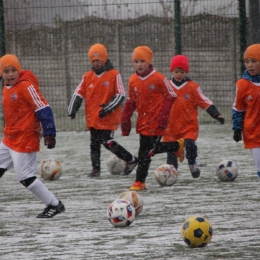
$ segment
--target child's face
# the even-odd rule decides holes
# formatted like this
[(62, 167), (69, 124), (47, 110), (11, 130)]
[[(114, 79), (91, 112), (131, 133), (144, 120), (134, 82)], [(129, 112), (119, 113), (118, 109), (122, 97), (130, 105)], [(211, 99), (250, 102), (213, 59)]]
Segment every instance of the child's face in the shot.
[(139, 59), (135, 59), (134, 61), (133, 59), (133, 64), (135, 71), (139, 73), (139, 74), (143, 74), (149, 70), (149, 66), (151, 65), (143, 60)]
[(248, 58), (244, 60), (244, 63), (247, 70), (250, 75), (253, 76), (260, 75), (260, 61), (258, 61), (252, 58)]
[(186, 71), (180, 68), (176, 68), (172, 71), (173, 77), (177, 82), (181, 82), (186, 76), (187, 72), (186, 74)]
[(92, 62), (92, 66), (96, 69), (102, 68), (105, 64), (106, 63), (100, 60), (93, 60)]
[(2, 72), (2, 76), (6, 84), (7, 85), (11, 86), (15, 85), (18, 80), (19, 76), (19, 72), (12, 66), (8, 66), (4, 68)]

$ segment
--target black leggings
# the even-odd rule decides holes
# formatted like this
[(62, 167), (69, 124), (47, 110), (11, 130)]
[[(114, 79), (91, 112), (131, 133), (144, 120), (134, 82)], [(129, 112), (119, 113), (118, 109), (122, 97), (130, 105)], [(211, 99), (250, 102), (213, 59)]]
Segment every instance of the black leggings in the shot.
[[(140, 144), (138, 156), (138, 167), (136, 173), (136, 181), (139, 181), (144, 182), (148, 174), (149, 167), (151, 162), (151, 158), (149, 157), (148, 156), (149, 151), (154, 148), (158, 136), (148, 136), (140, 135)], [(172, 151), (174, 152), (179, 150), (179, 144), (176, 140), (175, 142), (168, 142), (170, 143), (164, 142), (160, 142), (160, 143), (156, 145), (156, 153), (160, 153)]]
[(91, 127), (90, 132), (91, 136), (90, 139), (91, 143), (90, 144), (90, 151), (93, 170), (94, 169), (100, 170), (100, 162), (101, 148), (101, 144), (107, 149), (109, 150), (118, 157), (123, 160), (127, 162), (131, 161), (133, 159), (133, 155), (130, 153), (124, 148), (112, 139), (114, 139), (114, 131), (112, 130), (97, 130)]

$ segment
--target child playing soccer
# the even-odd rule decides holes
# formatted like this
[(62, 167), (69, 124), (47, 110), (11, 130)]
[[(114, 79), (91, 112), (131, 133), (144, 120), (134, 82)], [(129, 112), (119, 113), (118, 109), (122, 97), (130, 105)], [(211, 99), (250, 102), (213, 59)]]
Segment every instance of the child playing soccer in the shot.
[[(129, 80), (128, 98), (124, 107), (121, 123), (122, 135), (127, 137), (130, 133), (131, 129), (131, 116), (136, 109), (138, 115), (136, 125), (136, 131), (140, 136), (140, 145), (138, 155), (138, 167), (136, 173), (136, 180), (130, 188), (130, 190), (142, 190), (146, 189), (145, 181), (148, 174), (148, 170), (151, 162), (151, 158), (147, 156), (148, 152), (152, 149), (158, 137), (162, 136), (164, 133), (168, 123), (168, 119), (173, 102), (176, 98), (176, 94), (170, 86), (165, 76), (155, 70), (151, 63), (153, 56), (152, 50), (146, 46), (140, 46), (135, 48), (132, 54), (133, 65), (136, 73), (131, 76)], [(178, 140), (172, 144), (173, 146), (173, 151), (183, 150), (184, 140)]]
[(63, 203), (57, 199), (35, 175), (37, 171), (37, 162), (36, 153), (40, 148), (40, 142), (41, 130), (43, 130), (44, 143), (48, 149), (54, 148), (56, 143), (56, 130), (52, 111), (39, 89), (39, 83), (37, 78), (31, 71), (23, 70), (17, 57), (11, 54), (7, 54), (0, 58), (0, 75), (4, 80), (4, 84), (2, 101), (5, 121), (4, 136), (0, 145), (0, 177), (10, 168), (14, 167), (17, 178), (20, 182), (25, 187), (47, 206), (43, 212), (37, 215), (37, 218), (50, 218), (65, 211)]
[(237, 81), (236, 86), (236, 94), (235, 99), (232, 110), (233, 129), (234, 131), (233, 139), (237, 142), (241, 141), (243, 136), (244, 148), (246, 149), (250, 149), (255, 165), (258, 176), (260, 177), (260, 109), (260, 97), (259, 93), (260, 87), (260, 44), (253, 44), (247, 48), (244, 54), (244, 62), (246, 69), (243, 74), (241, 79)]
[(82, 80), (76, 89), (69, 105), (68, 114), (73, 120), (75, 117), (77, 112), (81, 105), (83, 99), (85, 99), (85, 114), (87, 127), (90, 131), (91, 139), (90, 149), (92, 165), (92, 170), (87, 177), (99, 177), (101, 168), (100, 162), (101, 150), (101, 145), (102, 145), (113, 153), (118, 157), (126, 162), (126, 165), (122, 175), (129, 175), (137, 164), (137, 158), (126, 150), (114, 140), (114, 131), (117, 130), (120, 122), (122, 109), (121, 105), (125, 98), (125, 92), (121, 76), (119, 72), (115, 70), (111, 62), (108, 58), (106, 47), (103, 45), (98, 43), (91, 46), (88, 53), (90, 61), (92, 64), (92, 69), (84, 74)]
[(197, 146), (195, 142), (197, 140), (199, 131), (198, 116), (198, 106), (205, 110), (211, 116), (222, 124), (224, 124), (224, 119), (214, 105), (212, 101), (207, 98), (203, 93), (199, 85), (187, 77), (187, 73), (189, 72), (189, 62), (187, 57), (183, 55), (177, 55), (172, 58), (170, 65), (170, 70), (172, 73), (172, 77), (169, 82), (172, 88), (177, 95), (177, 98), (172, 108), (167, 129), (163, 137), (163, 142), (159, 143), (156, 147), (149, 152), (149, 157), (159, 153), (168, 152), (167, 163), (173, 165), (177, 170), (178, 166), (178, 162), (177, 158), (178, 156), (181, 163), (184, 159), (184, 154), (177, 154), (173, 153), (174, 141), (183, 137), (185, 141), (186, 158), (188, 159), (188, 163), (191, 173), (194, 178), (198, 178), (200, 175), (200, 170), (197, 165), (196, 161), (197, 153)]

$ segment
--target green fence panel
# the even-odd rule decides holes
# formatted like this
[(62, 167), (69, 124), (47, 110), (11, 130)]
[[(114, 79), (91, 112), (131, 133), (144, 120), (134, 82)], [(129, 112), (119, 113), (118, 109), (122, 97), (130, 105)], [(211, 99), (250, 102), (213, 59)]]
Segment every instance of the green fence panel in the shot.
[[(67, 114), (67, 107), (73, 92), (80, 82), (84, 72), (91, 68), (87, 53), (90, 46), (97, 42), (103, 43), (107, 46), (109, 57), (115, 67), (121, 72), (126, 91), (129, 76), (134, 72), (131, 60), (131, 52), (137, 45), (148, 45), (154, 52), (153, 66), (159, 71), (170, 77), (169, 64), (172, 57), (176, 52), (176, 35), (180, 37), (181, 46), (178, 47), (181, 52), (190, 58), (190, 72), (188, 76), (199, 84), (206, 96), (210, 98), (229, 122), (231, 122), (231, 110), (234, 97), (235, 83), (241, 75), (240, 67), (241, 56), (239, 26), (239, 2), (231, 0), (188, 0), (178, 1), (181, 31), (177, 35), (175, 29), (176, 25), (175, 8), (176, 1), (156, 1), (150, 0), (130, 1), (102, 0), (88, 1), (58, 0), (32, 1), (4, 0), (5, 36), (6, 53), (14, 53), (20, 58), (23, 69), (30, 69), (37, 75), (40, 81), (41, 90), (53, 109), (58, 131), (78, 131), (85, 130), (84, 109), (83, 103), (76, 119), (71, 121)], [(206, 113), (200, 110), (199, 119), (201, 123), (217, 123)]]

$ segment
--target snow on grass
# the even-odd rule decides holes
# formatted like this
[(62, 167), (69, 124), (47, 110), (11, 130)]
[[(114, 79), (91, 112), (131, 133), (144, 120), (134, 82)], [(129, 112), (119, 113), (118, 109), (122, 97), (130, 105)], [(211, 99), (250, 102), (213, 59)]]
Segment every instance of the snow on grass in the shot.
[[(159, 187), (153, 176), (154, 170), (161, 164), (166, 163), (166, 154), (157, 155), (153, 157), (147, 181), (148, 190), (139, 192), (144, 201), (144, 209), (129, 228), (116, 228), (111, 225), (106, 217), (107, 206), (122, 193), (130, 187), (135, 178), (135, 172), (127, 176), (115, 176), (108, 173), (106, 169), (106, 161), (112, 154), (102, 147), (102, 168), (101, 177), (97, 179), (90, 179), (86, 176), (91, 170), (89, 147), (89, 132), (58, 132), (56, 149), (48, 150), (42, 144), (42, 149), (38, 156), (38, 163), (47, 158), (54, 158), (61, 161), (63, 168), (63, 174), (58, 181), (43, 181), (50, 190), (65, 204), (66, 212), (56, 216), (52, 219), (36, 219), (36, 215), (44, 209), (44, 205), (40, 202), (17, 181), (13, 170), (6, 172), (0, 181), (0, 259), (7, 260), (28, 259), (26, 260), (65, 259), (178, 259), (184, 260), (219, 259), (258, 259), (260, 242), (259, 197), (259, 179), (256, 173), (253, 161), (249, 150), (244, 150), (242, 143), (235, 143), (232, 138), (231, 125), (201, 125), (200, 135), (197, 141), (198, 149), (198, 163), (204, 163), (208, 165), (201, 168), (201, 178), (193, 179), (190, 174), (186, 159), (180, 165), (178, 171), (179, 175), (177, 183), (171, 187)], [(182, 240), (180, 230), (182, 223), (191, 215), (203, 215), (211, 222), (213, 229), (213, 237), (211, 243), (205, 248), (190, 249)], [(240, 171), (236, 180), (232, 182), (220, 182), (215, 173), (217, 163), (224, 159), (233, 159), (239, 166)], [(133, 128), (130, 137), (120, 137), (120, 131), (116, 131), (115, 140), (132, 152), (137, 154), (140, 139)]]

